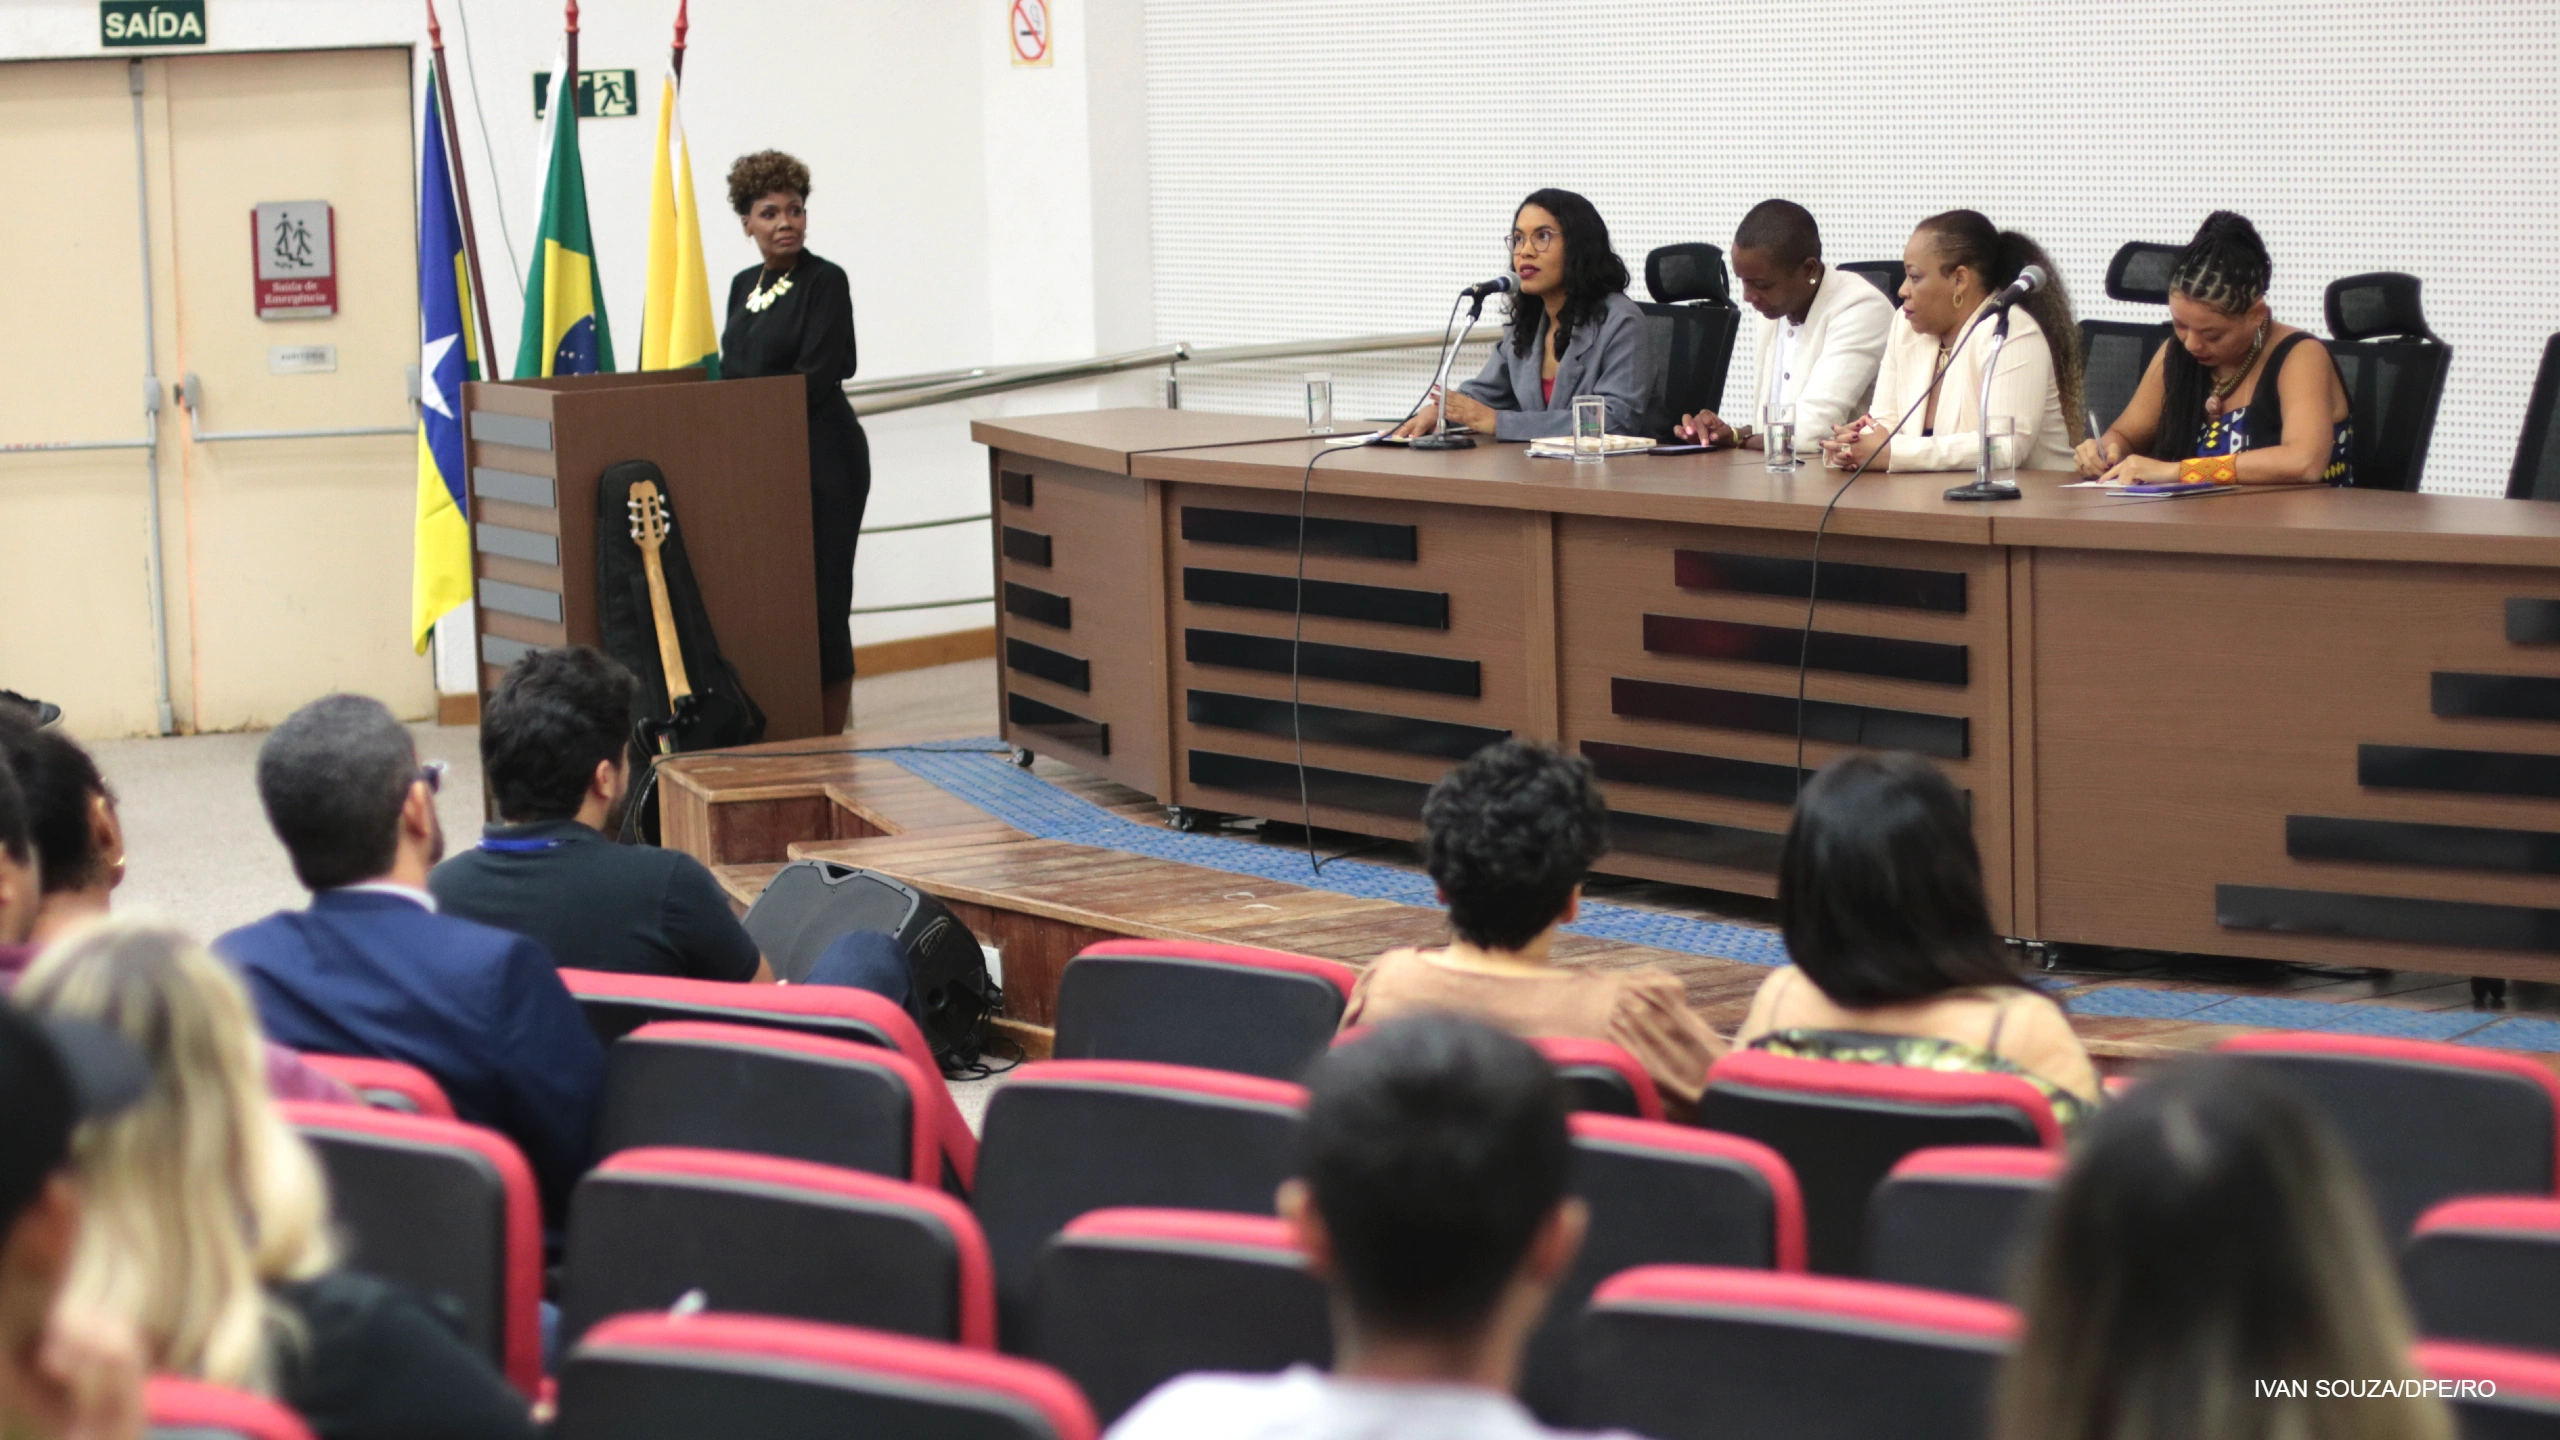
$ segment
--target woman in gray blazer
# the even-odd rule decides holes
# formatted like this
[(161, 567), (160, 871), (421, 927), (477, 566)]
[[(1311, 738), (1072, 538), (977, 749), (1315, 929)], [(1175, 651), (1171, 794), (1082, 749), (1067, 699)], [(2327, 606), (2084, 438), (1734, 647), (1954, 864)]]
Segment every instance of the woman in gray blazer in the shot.
[[(1614, 434), (1653, 434), (1652, 405), (1659, 386), (1659, 360), (1644, 342), (1642, 312), (1626, 292), (1630, 271), (1613, 250), (1605, 223), (1589, 201), (1575, 192), (1551, 188), (1534, 191), (1517, 209), (1508, 241), (1512, 267), (1519, 280), (1504, 337), (1478, 376), (1461, 384), (1446, 402), (1450, 421), (1509, 442), (1570, 434), (1573, 397), (1598, 394), (1608, 401), (1607, 429)], [(1428, 403), (1395, 432), (1400, 438), (1432, 432), (1438, 419), (1438, 406)]]

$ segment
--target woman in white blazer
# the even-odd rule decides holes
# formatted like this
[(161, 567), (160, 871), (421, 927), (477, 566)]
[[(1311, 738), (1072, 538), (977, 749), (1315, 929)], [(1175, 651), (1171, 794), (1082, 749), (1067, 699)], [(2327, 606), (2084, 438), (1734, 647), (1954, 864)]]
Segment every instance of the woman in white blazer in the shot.
[(1892, 326), (1869, 413), (1839, 428), (1823, 447), (1832, 465), (1848, 470), (1873, 457), (1871, 469), (1900, 471), (1954, 471), (1974, 468), (1981, 454), (1981, 371), (1992, 347), (1993, 321), (1975, 319), (2029, 264), (2043, 267), (2048, 283), (2016, 305), (1990, 390), (1990, 414), (2013, 418), (2027, 439), (2021, 469), (2074, 470), (2073, 448), (2081, 437), (2082, 377), (2076, 325), (2056, 267), (2035, 242), (2016, 231), (1999, 231), (1979, 212), (1960, 209), (1924, 220), (1905, 246), (1904, 325)]
[[(1535, 191), (1518, 207), (1507, 242), (1520, 290), (1510, 298), (1509, 324), (1482, 371), (1446, 398), (1449, 420), (1502, 441), (1523, 441), (1572, 433), (1572, 400), (1579, 395), (1602, 395), (1607, 401), (1607, 429), (1614, 434), (1653, 434), (1651, 411), (1660, 387), (1659, 362), (1644, 342), (1644, 316), (1626, 293), (1631, 274), (1612, 246), (1605, 223), (1588, 200), (1573, 192), (1553, 188)], [(1439, 408), (1428, 402), (1394, 433), (1403, 438), (1432, 432)]]
[(1738, 426), (1707, 410), (1681, 419), (1676, 435), (1712, 446), (1764, 447), (1757, 430), (1769, 404), (1783, 402), (1795, 406), (1795, 449), (1811, 454), (1842, 425), (1867, 411), (1895, 309), (1876, 287), (1857, 275), (1825, 266), (1817, 224), (1804, 206), (1772, 198), (1748, 211), (1735, 234), (1729, 258), (1744, 301), (1760, 314), (1754, 371), (1754, 394)]

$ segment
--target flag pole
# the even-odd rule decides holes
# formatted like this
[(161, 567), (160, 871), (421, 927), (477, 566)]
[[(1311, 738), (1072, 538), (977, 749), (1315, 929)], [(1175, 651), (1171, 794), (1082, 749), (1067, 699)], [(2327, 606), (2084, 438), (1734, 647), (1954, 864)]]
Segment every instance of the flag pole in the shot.
[(679, 0), (679, 10), (675, 21), (671, 68), (680, 83), (687, 45), (686, 38), (689, 27), (687, 12), (688, 0)]
[(565, 15), (565, 52), (566, 60), (565, 87), (569, 93), (564, 97), (553, 97), (553, 104), (566, 103), (572, 107), (570, 113), (574, 117), (575, 93), (579, 76), (578, 63), (579, 0), (566, 0)]
[(463, 171), (456, 118), (439, 23), (431, 0), (427, 0), (427, 15), (436, 84), (447, 155), (462, 230), (463, 252), (479, 329), (482, 378), (498, 379), (494, 334), (486, 302), (486, 290), (477, 253), (472, 213)]

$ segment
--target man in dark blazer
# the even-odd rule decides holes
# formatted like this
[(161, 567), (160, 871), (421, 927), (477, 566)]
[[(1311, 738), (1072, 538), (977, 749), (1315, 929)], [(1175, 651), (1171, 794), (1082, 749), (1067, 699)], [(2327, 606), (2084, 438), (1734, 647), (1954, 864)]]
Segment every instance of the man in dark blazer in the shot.
[(299, 1050), (387, 1059), (411, 1064), (436, 1078), (462, 1119), (498, 1130), (516, 1143), (534, 1170), (551, 1224), (562, 1223), (569, 1190), (586, 1165), (605, 1072), (604, 1052), (542, 946), (517, 934), (438, 913), (426, 881), (444, 846), (434, 797), (442, 767), (420, 767), (410, 735), (380, 702), (342, 693), (305, 705), (269, 736), (259, 752), (258, 783), (268, 817), (314, 901), (307, 910), (281, 912), (220, 937), (214, 948), (243, 972), (270, 1037)]

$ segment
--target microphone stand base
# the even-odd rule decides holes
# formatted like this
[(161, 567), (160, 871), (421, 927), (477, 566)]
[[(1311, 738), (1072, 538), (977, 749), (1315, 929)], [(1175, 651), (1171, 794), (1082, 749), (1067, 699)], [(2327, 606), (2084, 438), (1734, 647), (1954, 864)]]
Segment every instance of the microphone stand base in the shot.
[(2022, 492), (2014, 485), (1992, 484), (1979, 481), (1947, 489), (1943, 497), (1950, 501), (1998, 501), (2022, 499)]
[(1431, 434), (1416, 437), (1409, 442), (1409, 449), (1431, 451), (1475, 448), (1477, 440), (1469, 435), (1436, 432)]

